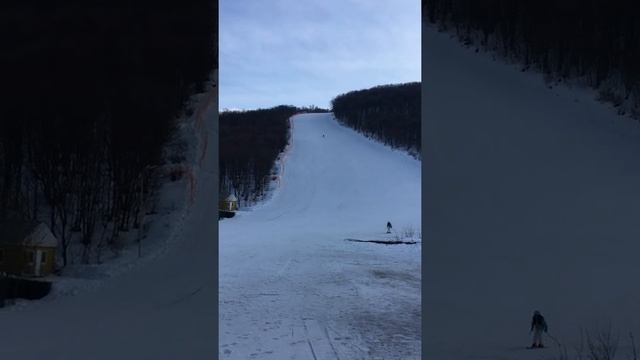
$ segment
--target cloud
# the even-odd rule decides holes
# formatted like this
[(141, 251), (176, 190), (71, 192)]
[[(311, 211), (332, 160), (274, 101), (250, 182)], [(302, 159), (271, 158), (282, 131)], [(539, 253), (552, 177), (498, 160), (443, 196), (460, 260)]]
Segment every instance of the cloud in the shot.
[(255, 108), (282, 104), (328, 106), (331, 98), (343, 92), (381, 84), (420, 80), (420, 4), (414, 0), (331, 0), (322, 2), (285, 0), (262, 1), (254, 0), (220, 0), (220, 108)]

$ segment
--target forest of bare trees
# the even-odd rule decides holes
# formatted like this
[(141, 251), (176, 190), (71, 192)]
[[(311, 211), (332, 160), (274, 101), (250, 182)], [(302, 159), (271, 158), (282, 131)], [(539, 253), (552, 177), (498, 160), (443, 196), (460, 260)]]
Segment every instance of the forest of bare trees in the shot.
[(289, 118), (297, 113), (307, 112), (326, 112), (329, 111), (313, 106), (302, 108), (292, 106), (282, 105), (273, 108), (244, 111), (229, 111), (220, 113), (219, 122), (219, 142), (220, 196), (224, 197), (231, 193), (236, 195), (241, 205), (250, 205), (260, 200), (265, 196), (271, 181), (277, 176), (276, 161), (289, 142), (290, 128)]
[(598, 91), (600, 99), (608, 102), (617, 107), (620, 114), (628, 113), (635, 118), (640, 118), (640, 24), (637, 20), (636, 2), (631, 0), (595, 0), (589, 1), (567, 0), (514, 1), (508, 0), (424, 0), (423, 5), (423, 17), (443, 30), (452, 31), (466, 44), (494, 51), (505, 58), (521, 64), (523, 72), (531, 68), (544, 74), (548, 82), (574, 82), (591, 87)]
[(119, 233), (138, 226), (136, 217), (140, 204), (147, 200), (159, 176), (152, 168), (161, 164), (163, 148), (172, 135), (178, 118), (190, 96), (202, 90), (211, 73), (217, 66), (217, 2), (208, 0), (186, 0), (179, 2), (141, 0), (85, 1), (74, 0), (62, 2), (36, 0), (8, 1), (0, 10), (0, 36), (3, 46), (0, 56), (0, 67), (3, 71), (0, 100), (0, 218), (15, 214), (46, 221), (60, 242), (64, 265), (68, 263), (67, 250), (72, 237), (79, 238), (85, 248), (84, 261), (89, 262), (90, 249), (115, 243)]
[[(298, 113), (328, 112), (328, 110), (312, 106), (302, 108), (282, 105), (273, 108), (244, 111), (223, 111), (219, 117), (219, 145), (220, 153), (219, 164), (220, 172), (219, 176), (220, 196), (225, 197), (230, 194), (236, 195), (241, 206), (251, 205), (263, 199), (269, 190), (269, 186), (279, 175), (277, 160), (289, 142), (290, 130), (289, 118)], [(334, 114), (340, 122), (393, 147), (409, 151), (413, 155), (419, 157), (420, 147), (420, 83), (381, 86), (365, 90), (355, 91), (340, 95), (332, 101)]]
[(338, 96), (332, 100), (333, 113), (340, 122), (366, 135), (382, 142), (394, 148), (402, 149), (419, 158), (421, 146), (420, 126), (421, 122), (421, 83), (415, 82), (403, 84), (379, 86), (364, 90), (353, 91)]

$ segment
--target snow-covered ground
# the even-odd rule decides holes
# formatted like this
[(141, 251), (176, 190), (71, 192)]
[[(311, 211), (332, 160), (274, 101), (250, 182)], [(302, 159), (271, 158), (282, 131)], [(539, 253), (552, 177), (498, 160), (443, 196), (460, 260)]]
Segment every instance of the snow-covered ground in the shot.
[[(208, 359), (219, 350), (214, 334), (217, 321), (217, 289), (214, 269), (217, 225), (217, 148), (206, 144), (215, 143), (217, 97), (215, 88), (195, 114), (195, 127), (200, 137), (197, 141), (200, 154), (195, 154), (195, 196), (191, 206), (184, 208), (183, 202), (191, 203), (190, 193), (164, 188), (159, 210), (176, 207), (168, 219), (156, 218), (143, 245), (144, 258), (135, 264), (126, 260), (106, 266), (110, 269), (104, 278), (90, 283), (90, 289), (81, 289), (77, 294), (61, 291), (41, 301), (28, 302), (25, 306), (12, 306), (0, 310), (0, 359), (57, 359), (61, 360), (86, 359)], [(87, 279), (75, 281), (68, 278), (62, 286), (77, 289), (81, 283), (87, 284)], [(169, 225), (163, 221), (174, 219)]]
[[(292, 117), (292, 141), (287, 151), (279, 185), (270, 200), (247, 211), (241, 211), (234, 218), (221, 220), (219, 233), (220, 359), (419, 359), (421, 342), (421, 309), (420, 305), (421, 245), (386, 245), (345, 241), (349, 239), (371, 240), (391, 238), (411, 228), (417, 236), (421, 229), (421, 164), (406, 154), (386, 147), (338, 124), (331, 114), (304, 114)], [(392, 222), (395, 234), (385, 235), (387, 220)]]
[(571, 350), (579, 345), (580, 327), (593, 332), (611, 325), (620, 336), (619, 359), (627, 359), (630, 330), (640, 337), (640, 287), (636, 284), (640, 276), (640, 123), (617, 116), (610, 107), (597, 102), (593, 92), (556, 86), (549, 90), (539, 74), (521, 73), (518, 67), (493, 60), (491, 55), (465, 48), (449, 36), (429, 28), (423, 31), (425, 145), (424, 154), (426, 191), (423, 199), (426, 218), (424, 271), (426, 331), (423, 336), (427, 359), (552, 359), (558, 352), (553, 340), (547, 337), (545, 350), (523, 350), (532, 341), (528, 331), (533, 310), (540, 310), (549, 323), (549, 333)]

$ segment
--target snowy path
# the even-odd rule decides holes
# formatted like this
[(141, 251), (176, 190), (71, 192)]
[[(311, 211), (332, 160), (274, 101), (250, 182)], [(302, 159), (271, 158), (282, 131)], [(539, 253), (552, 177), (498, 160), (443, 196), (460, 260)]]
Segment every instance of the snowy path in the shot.
[[(216, 279), (212, 266), (215, 260), (215, 236), (217, 229), (216, 202), (217, 183), (216, 179), (217, 149), (209, 147), (202, 162), (198, 178), (198, 195), (188, 217), (179, 232), (181, 238), (172, 245), (166, 254), (136, 267), (122, 275), (106, 280), (103, 287), (74, 296), (63, 296), (50, 301), (34, 302), (24, 309), (16, 310), (10, 308), (0, 309), (0, 359), (34, 360), (43, 358), (60, 360), (87, 359), (97, 360), (130, 359), (207, 359), (217, 352), (217, 340), (213, 335), (215, 330), (217, 298)], [(209, 144), (214, 142), (215, 111), (217, 104), (211, 103), (204, 117)]]
[(293, 117), (292, 144), (288, 154), (280, 187), (269, 202), (220, 222), (220, 359), (419, 359), (421, 339), (420, 284), (420, 245), (384, 245), (344, 241), (345, 238), (368, 239), (385, 238), (385, 224), (389, 220), (398, 231), (405, 227), (420, 229), (420, 163), (407, 155), (387, 148), (339, 125), (330, 114), (307, 114)]
[[(589, 330), (605, 327), (609, 320), (620, 335), (621, 346), (628, 344), (628, 330), (640, 335), (640, 288), (636, 283), (640, 276), (638, 257), (640, 247), (640, 124), (617, 116), (607, 106), (597, 103), (589, 92), (556, 87), (548, 89), (537, 74), (521, 73), (517, 67), (492, 60), (490, 55), (463, 48), (448, 36), (429, 29), (423, 33), (424, 63), (425, 141), (425, 178), (428, 190), (425, 194), (425, 272), (427, 330), (424, 336), (428, 359), (544, 359), (557, 355), (553, 340), (547, 339), (550, 350), (520, 350), (530, 344), (529, 323), (533, 310), (538, 309), (546, 316), (551, 333), (570, 349), (578, 345), (581, 326)], [(620, 348), (620, 357), (626, 358), (628, 348)]]

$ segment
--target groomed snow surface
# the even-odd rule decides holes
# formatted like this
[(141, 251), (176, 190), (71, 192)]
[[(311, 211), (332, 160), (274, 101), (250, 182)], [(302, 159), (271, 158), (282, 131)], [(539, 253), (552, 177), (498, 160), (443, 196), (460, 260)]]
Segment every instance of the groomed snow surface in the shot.
[(595, 102), (593, 92), (557, 86), (549, 89), (538, 74), (520, 72), (518, 67), (493, 60), (491, 55), (463, 47), (448, 35), (429, 28), (423, 32), (425, 147), (425, 242), (424, 272), (426, 329), (423, 335), (427, 359), (558, 359), (558, 347), (550, 337), (543, 338), (548, 348), (541, 350), (524, 350), (531, 342), (529, 328), (532, 312), (539, 309), (548, 321), (550, 334), (566, 346), (572, 360), (574, 347), (579, 347), (581, 327), (594, 333), (611, 327), (620, 337), (617, 359), (626, 359), (630, 352), (628, 331), (640, 338), (640, 261), (640, 127), (637, 121), (617, 116), (609, 106)]
[[(338, 124), (331, 114), (305, 114), (292, 117), (292, 141), (285, 157), (280, 184), (269, 201), (220, 222), (219, 233), (220, 359), (419, 359), (421, 354), (421, 245), (387, 245), (345, 241), (349, 239), (372, 240), (394, 238), (412, 230), (416, 238), (421, 230), (421, 164), (406, 154), (386, 147)], [(390, 235), (385, 234), (387, 220), (392, 223), (394, 232)]]

